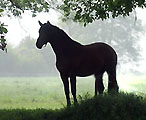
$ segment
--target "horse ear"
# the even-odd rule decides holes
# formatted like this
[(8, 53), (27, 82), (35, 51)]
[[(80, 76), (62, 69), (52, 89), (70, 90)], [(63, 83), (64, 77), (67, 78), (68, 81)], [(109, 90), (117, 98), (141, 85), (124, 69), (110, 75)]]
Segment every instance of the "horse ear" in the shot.
[(48, 20), (47, 23), (47, 24), (51, 24)]
[(40, 26), (44, 25), (39, 21), (38, 21)]

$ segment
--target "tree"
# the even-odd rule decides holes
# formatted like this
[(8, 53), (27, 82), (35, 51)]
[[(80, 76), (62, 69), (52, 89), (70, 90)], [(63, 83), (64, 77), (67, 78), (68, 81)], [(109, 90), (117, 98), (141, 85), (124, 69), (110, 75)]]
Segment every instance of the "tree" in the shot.
[(40, 51), (37, 50), (35, 45), (36, 41), (36, 40), (28, 36), (21, 41), (19, 45), (14, 48), (9, 44), (8, 48), (9, 50), (9, 51), (6, 55), (4, 52), (0, 51), (0, 61), (1, 59), (0, 65), (1, 69), (0, 70), (0, 76), (49, 76), (47, 75), (51, 76), (56, 75), (55, 62), (55, 57), (51, 51), (51, 48), (49, 47)]
[(34, 14), (36, 14), (38, 12), (48, 12), (50, 8), (61, 10), (63, 11), (65, 16), (67, 17), (71, 14), (73, 14), (75, 15), (73, 19), (79, 22), (89, 23), (97, 19), (106, 19), (110, 17), (110, 16), (114, 18), (120, 16), (120, 15), (125, 16), (129, 16), (130, 13), (137, 7), (145, 8), (146, 6), (146, 1), (144, 0), (66, 0), (59, 2), (61, 0), (2, 0), (1, 2), (0, 0), (0, 5), (1, 9), (5, 10), (8, 14), (12, 13), (15, 16), (20, 16), (25, 10), (29, 10)]
[[(55, 57), (53, 57), (53, 53), (51, 51), (49, 47), (46, 51), (46, 49), (39, 51), (37, 49), (35, 45), (36, 41), (36, 40), (28, 36), (27, 37), (26, 36), (14, 50), (13, 48), (13, 51), (16, 55), (17, 59), (17, 63), (15, 62), (17, 66), (18, 69), (16, 73), (20, 73), (20, 75), (28, 76), (45, 75), (54, 75), (55, 71), (56, 72), (54, 67), (55, 61)], [(49, 49), (49, 51), (47, 50)]]
[(1, 0), (0, 3), (0, 5), (1, 9), (5, 11), (5, 15), (6, 14), (9, 16), (13, 15), (14, 16), (22, 16), (20, 15), (26, 11), (24, 10), (28, 10), (32, 12), (34, 17), (36, 13), (39, 12), (48, 12), (51, 6), (54, 2), (56, 0), (50, 1), (52, 2), (47, 2), (44, 0)]
[(129, 16), (130, 13), (135, 10), (136, 7), (145, 8), (146, 6), (146, 1), (144, 0), (66, 0), (59, 2), (59, 0), (50, 0), (52, 1), (46, 0), (1, 0), (0, 3), (0, 16), (2, 11), (4, 11), (9, 17), (12, 13), (12, 15), (17, 16), (22, 16), (20, 15), (26, 11), (24, 10), (28, 10), (32, 12), (32, 16), (36, 16), (36, 13), (43, 12), (48, 12), (50, 8), (57, 10), (61, 12), (63, 11), (63, 12), (65, 19), (71, 19), (77, 22), (83, 22), (84, 24), (85, 25), (99, 19), (103, 19), (102, 20), (112, 17), (114, 18), (122, 15), (123, 16)]
[(65, 19), (72, 19), (77, 22), (83, 22), (84, 24), (85, 25), (89, 23), (91, 23), (96, 20), (102, 19), (102, 20), (110, 18), (110, 17), (115, 18), (119, 16), (129, 16), (131, 12), (135, 10), (136, 7), (145, 8), (146, 6), (146, 1), (144, 0), (64, 0), (64, 1), (60, 8), (64, 11), (64, 12)]

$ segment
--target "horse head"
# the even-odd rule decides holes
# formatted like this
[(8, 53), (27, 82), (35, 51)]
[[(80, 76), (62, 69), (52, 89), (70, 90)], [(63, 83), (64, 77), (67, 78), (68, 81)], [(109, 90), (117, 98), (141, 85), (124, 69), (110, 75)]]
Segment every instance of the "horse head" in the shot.
[(39, 32), (39, 36), (36, 43), (36, 47), (40, 49), (45, 45), (46, 46), (49, 41), (50, 43), (53, 38), (51, 37), (55, 36), (53, 34), (54, 29), (53, 28), (54, 26), (50, 24), (49, 20), (46, 24), (45, 22), (44, 24), (39, 21), (38, 20), (40, 27)]

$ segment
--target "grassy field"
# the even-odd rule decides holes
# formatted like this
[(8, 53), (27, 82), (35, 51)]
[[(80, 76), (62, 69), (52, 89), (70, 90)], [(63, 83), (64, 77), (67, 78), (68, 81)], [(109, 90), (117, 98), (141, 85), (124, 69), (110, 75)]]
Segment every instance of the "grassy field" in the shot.
[(146, 99), (143, 98), (136, 95), (130, 94), (121, 93), (119, 94), (105, 94), (101, 96), (100, 95), (96, 97), (91, 97), (88, 95), (84, 96), (84, 98), (81, 97), (78, 104), (74, 106), (61, 108), (61, 109), (50, 110), (46, 109), (18, 109), (0, 110), (0, 120), (146, 120)]
[[(0, 109), (13, 109), (17, 108), (22, 109), (22, 108), (29, 109), (35, 109), (39, 108), (50, 109), (62, 108), (62, 107), (66, 106), (65, 96), (64, 95), (63, 86), (62, 82), (59, 77), (38, 77), (36, 78), (32, 77), (28, 78), (22, 77), (16, 77), (14, 78), (6, 77), (4, 78), (0, 78)], [(133, 92), (137, 94), (145, 95), (146, 91), (146, 77), (144, 76), (139, 77), (133, 76), (135, 77), (127, 76), (118, 76), (118, 81), (120, 88), (121, 91)], [(84, 96), (87, 92), (93, 95), (94, 91), (94, 79), (93, 77), (90, 77), (86, 78), (78, 78), (77, 83), (77, 93), (78, 97), (79, 95)], [(107, 85), (107, 81), (103, 82)]]
[(21, 78), (0, 78), (0, 109), (4, 109), (4, 108), (8, 109), (19, 108), (25, 108), (29, 109), (42, 108), (53, 108), (61, 107), (65, 100), (64, 101), (63, 87), (61, 81), (56, 79), (57, 78), (23, 78), (19, 77)]

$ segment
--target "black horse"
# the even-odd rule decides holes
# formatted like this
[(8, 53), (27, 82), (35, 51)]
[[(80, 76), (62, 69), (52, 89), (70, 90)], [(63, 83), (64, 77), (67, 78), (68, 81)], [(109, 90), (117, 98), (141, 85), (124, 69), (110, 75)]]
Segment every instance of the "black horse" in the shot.
[(76, 95), (76, 76), (85, 77), (85, 76), (94, 75), (96, 79), (95, 82), (95, 94), (96, 96), (98, 91), (100, 95), (101, 94), (102, 94), (104, 90), (103, 79), (102, 81), (103, 73), (106, 71), (108, 75), (108, 91), (114, 90), (117, 93), (119, 88), (116, 79), (116, 71), (117, 57), (116, 53), (113, 48), (106, 44), (101, 42), (88, 45), (83, 45), (73, 40), (61, 29), (53, 25), (48, 22), (44, 24), (43, 24), (39, 21), (40, 27), (41, 25), (39, 32), (39, 38), (37, 39), (36, 46), (40, 49), (49, 42), (51, 45), (55, 53), (56, 57), (56, 66), (59, 72), (64, 85), (64, 88), (68, 107), (71, 103), (70, 104), (69, 89), (69, 79), (70, 77), (71, 89), (75, 104), (77, 102)]

